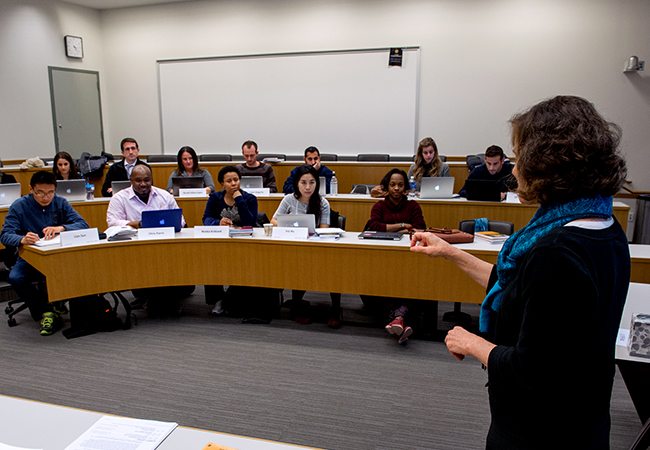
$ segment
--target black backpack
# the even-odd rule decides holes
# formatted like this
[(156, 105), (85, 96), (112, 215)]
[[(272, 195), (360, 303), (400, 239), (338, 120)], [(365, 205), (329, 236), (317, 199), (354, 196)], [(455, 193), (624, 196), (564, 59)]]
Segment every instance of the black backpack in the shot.
[(79, 337), (100, 332), (108, 332), (123, 328), (123, 322), (117, 315), (117, 303), (114, 307), (103, 295), (93, 295), (76, 298), (70, 300), (70, 314), (71, 328), (64, 330), (63, 333), (68, 339)]

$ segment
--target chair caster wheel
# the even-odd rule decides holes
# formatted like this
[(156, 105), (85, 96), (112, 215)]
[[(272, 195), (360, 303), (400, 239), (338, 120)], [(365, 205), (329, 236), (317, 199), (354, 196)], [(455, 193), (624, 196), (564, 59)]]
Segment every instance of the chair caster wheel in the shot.
[(14, 308), (10, 306), (7, 306), (5, 309), (5, 314), (9, 315), (11, 313), (14, 311)]
[(15, 327), (17, 324), (16, 320), (13, 318), (11, 318), (7, 320), (9, 328), (10, 327)]

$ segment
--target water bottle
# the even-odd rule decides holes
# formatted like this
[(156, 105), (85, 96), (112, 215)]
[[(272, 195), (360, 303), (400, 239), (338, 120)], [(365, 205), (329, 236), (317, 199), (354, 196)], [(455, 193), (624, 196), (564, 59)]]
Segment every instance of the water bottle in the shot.
[(411, 176), (409, 181), (410, 189), (409, 195), (412, 199), (413, 198), (415, 197), (416, 189), (416, 182), (414, 176)]
[(334, 171), (330, 182), (330, 194), (333, 195), (337, 195), (338, 193), (338, 181), (335, 175), (335, 173)]

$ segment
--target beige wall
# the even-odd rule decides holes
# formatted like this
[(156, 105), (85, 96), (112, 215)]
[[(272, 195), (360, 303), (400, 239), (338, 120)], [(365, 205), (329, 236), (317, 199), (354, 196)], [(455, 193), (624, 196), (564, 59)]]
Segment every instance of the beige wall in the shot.
[[(623, 148), (628, 160), (633, 189), (650, 190), (648, 143), (650, 139), (650, 73), (623, 74), (623, 63), (633, 54), (649, 62), (650, 29), (643, 23), (650, 15), (650, 3), (646, 0), (428, 0), (380, 1), (362, 0), (303, 2), (292, 0), (230, 0), (189, 2), (109, 10), (98, 12), (53, 1), (0, 0), (0, 90), (3, 100), (0, 105), (1, 155), (5, 158), (39, 154), (41, 149), (54, 150), (47, 80), (47, 64), (100, 70), (108, 151), (116, 153), (120, 138), (131, 134), (139, 140), (144, 153), (159, 153), (161, 148), (156, 59), (416, 45), (421, 47), (420, 137), (431, 135), (437, 140), (442, 154), (457, 155), (482, 152), (489, 144), (498, 144), (509, 150), (508, 117), (543, 98), (559, 94), (573, 94), (589, 98), (606, 117), (622, 125), (624, 132)], [(62, 41), (64, 33), (84, 36), (87, 57), (81, 63), (64, 58)]]

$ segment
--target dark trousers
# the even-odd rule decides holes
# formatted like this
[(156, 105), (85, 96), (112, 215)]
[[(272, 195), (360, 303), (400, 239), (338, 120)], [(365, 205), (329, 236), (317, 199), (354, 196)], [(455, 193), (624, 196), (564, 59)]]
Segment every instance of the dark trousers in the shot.
[(21, 258), (18, 258), (9, 275), (8, 280), (12, 287), (18, 295), (27, 305), (34, 321), (40, 321), (42, 317), (43, 313), (53, 311), (51, 304), (48, 302), (47, 293), (38, 289), (33, 282), (45, 281), (45, 276), (38, 271)]

